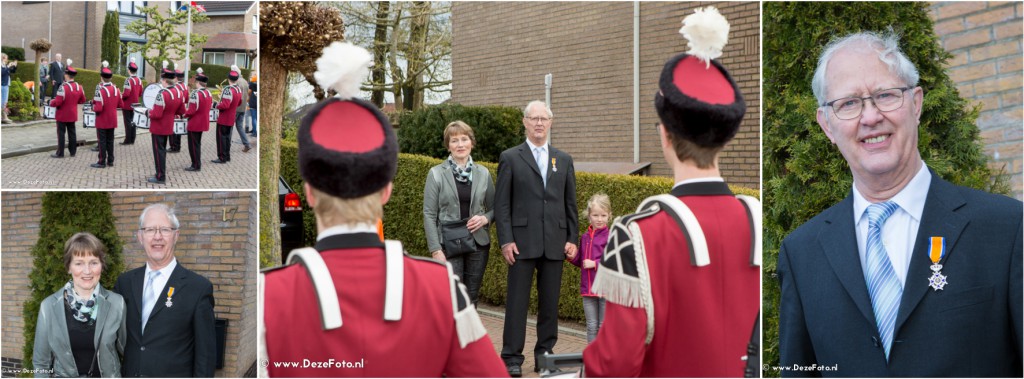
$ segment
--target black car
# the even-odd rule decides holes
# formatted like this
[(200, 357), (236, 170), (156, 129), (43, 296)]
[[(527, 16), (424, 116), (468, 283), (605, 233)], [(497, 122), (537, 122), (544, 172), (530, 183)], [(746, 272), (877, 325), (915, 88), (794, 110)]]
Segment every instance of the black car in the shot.
[(279, 206), (281, 249), (282, 263), (286, 263), (287, 257), (289, 252), (294, 249), (303, 247), (303, 209), (300, 197), (291, 188), (283, 178), (279, 177)]

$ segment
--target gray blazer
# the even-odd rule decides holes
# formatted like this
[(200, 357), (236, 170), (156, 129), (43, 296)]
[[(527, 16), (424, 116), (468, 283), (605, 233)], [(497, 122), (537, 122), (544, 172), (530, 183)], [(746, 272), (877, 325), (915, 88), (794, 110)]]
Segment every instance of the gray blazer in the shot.
[[(423, 209), (425, 233), (429, 252), (442, 250), (441, 223), (460, 220), (460, 206), (454, 177), (446, 162), (442, 163), (430, 169), (426, 178)], [(474, 165), (470, 206), (470, 215), (484, 215), (488, 221), (488, 225), (473, 233), (474, 239), (478, 245), (490, 245), (489, 227), (493, 222), (493, 203), (495, 191), (495, 187), (487, 168), (479, 165)]]
[[(36, 327), (33, 357), (33, 365), (36, 370), (35, 377), (47, 377), (51, 376), (48, 370), (52, 369), (52, 377), (78, 377), (78, 371), (70, 345), (68, 328), (64, 309), (63, 288), (43, 300), (38, 315)], [(96, 289), (98, 313), (94, 343), (99, 353), (97, 359), (101, 377), (121, 377), (121, 365), (118, 353), (122, 353), (126, 339), (125, 328), (125, 302), (121, 296), (105, 289), (98, 285)]]

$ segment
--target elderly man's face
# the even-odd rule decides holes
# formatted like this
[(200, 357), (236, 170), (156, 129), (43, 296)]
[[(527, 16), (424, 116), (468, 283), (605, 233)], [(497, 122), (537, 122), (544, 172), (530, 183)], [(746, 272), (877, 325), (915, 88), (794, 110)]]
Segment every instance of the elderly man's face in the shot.
[[(846, 120), (836, 117), (834, 110), (831, 106), (819, 107), (817, 114), (817, 121), (830, 140), (837, 146), (851, 168), (855, 178), (881, 178), (908, 175), (913, 176), (920, 158), (917, 148), (919, 119), (923, 97), (921, 87), (915, 87), (901, 93), (903, 97), (902, 104), (899, 108), (884, 112), (880, 111), (872, 100), (864, 100), (862, 110), (859, 116)], [(871, 96), (879, 91), (907, 86), (879, 60), (874, 50), (862, 45), (854, 45), (838, 51), (829, 62), (826, 72), (826, 102), (842, 98)]]
[(534, 105), (529, 110), (526, 116), (523, 120), (524, 125), (528, 139), (535, 144), (541, 144), (545, 143), (552, 124), (552, 118), (549, 117), (544, 106)]
[(146, 252), (147, 260), (152, 266), (161, 268), (169, 264), (174, 257), (173, 253), (176, 241), (178, 235), (178, 231), (173, 229), (173, 225), (170, 220), (166, 212), (158, 208), (154, 208), (147, 212), (143, 221), (142, 229), (138, 233), (138, 240)]

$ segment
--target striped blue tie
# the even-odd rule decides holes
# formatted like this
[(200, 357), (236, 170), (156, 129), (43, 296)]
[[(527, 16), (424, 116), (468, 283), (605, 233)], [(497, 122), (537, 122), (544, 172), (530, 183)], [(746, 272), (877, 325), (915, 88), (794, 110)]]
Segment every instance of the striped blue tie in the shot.
[(867, 268), (865, 272), (865, 277), (874, 311), (878, 330), (883, 342), (887, 361), (889, 356), (893, 340), (894, 326), (903, 290), (902, 286), (897, 277), (882, 242), (882, 228), (887, 218), (893, 214), (899, 207), (896, 203), (889, 201), (888, 202), (872, 204), (866, 209), (869, 225), (867, 241), (867, 252), (866, 256)]

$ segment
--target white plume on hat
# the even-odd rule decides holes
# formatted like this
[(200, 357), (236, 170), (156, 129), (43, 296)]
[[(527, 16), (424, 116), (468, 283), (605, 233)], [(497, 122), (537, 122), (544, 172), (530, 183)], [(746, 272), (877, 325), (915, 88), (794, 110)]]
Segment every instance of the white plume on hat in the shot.
[(102, 67), (109, 67), (109, 65), (108, 61), (104, 60), (103, 62), (102, 60)]
[(204, 70), (200, 67), (196, 69), (197, 74), (203, 74)]
[(694, 13), (684, 18), (682, 22), (684, 26), (678, 31), (689, 43), (689, 49), (687, 53), (694, 55), (709, 67), (710, 61), (722, 55), (722, 49), (727, 42), (730, 25), (714, 6), (695, 9)]
[(162, 63), (162, 68), (165, 69), (168, 67), (169, 63), (167, 60), (164, 60)]
[(72, 61), (69, 57), (66, 61), (66, 65), (70, 67), (71, 65), (72, 67)]
[(240, 70), (238, 66), (233, 64), (233, 65), (230, 66), (231, 71), (239, 72), (240, 74)]
[(349, 43), (335, 42), (324, 49), (323, 54), (316, 61), (318, 70), (314, 73), (314, 77), (320, 86), (326, 89), (333, 89), (341, 99), (348, 99), (356, 97), (359, 93), (362, 82), (368, 76), (372, 61), (372, 56), (366, 49)]
[(135, 57), (131, 57), (130, 60), (131, 63), (135, 63), (136, 61)]

